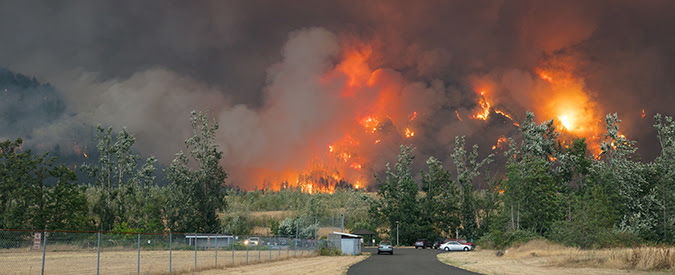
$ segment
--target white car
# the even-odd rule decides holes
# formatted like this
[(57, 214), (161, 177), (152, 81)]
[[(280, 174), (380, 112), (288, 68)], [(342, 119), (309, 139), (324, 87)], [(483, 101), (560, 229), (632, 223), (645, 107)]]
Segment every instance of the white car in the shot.
[(439, 249), (440, 249), (447, 251), (469, 251), (473, 249), (472, 246), (465, 244), (460, 243), (456, 241), (449, 241), (445, 243), (440, 245)]
[(251, 237), (244, 241), (244, 243), (245, 245), (250, 246), (257, 246), (260, 242), (260, 238), (258, 237)]

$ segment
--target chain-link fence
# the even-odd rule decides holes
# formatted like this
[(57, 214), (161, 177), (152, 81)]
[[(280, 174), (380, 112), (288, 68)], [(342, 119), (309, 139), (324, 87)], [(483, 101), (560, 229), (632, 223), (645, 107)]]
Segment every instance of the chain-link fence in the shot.
[(190, 272), (203, 269), (218, 268), (273, 261), (285, 258), (313, 255), (322, 247), (331, 246), (329, 242), (322, 240), (279, 237), (273, 236), (236, 236), (229, 234), (176, 233), (154, 234), (111, 232), (92, 232), (9, 230), (0, 230), (0, 274), (120, 274), (147, 273), (156, 274), (182, 272)]

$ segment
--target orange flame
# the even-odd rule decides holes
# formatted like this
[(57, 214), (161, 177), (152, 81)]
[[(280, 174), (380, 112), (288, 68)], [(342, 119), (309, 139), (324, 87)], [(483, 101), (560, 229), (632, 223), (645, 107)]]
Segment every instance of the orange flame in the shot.
[(411, 116), (410, 121), (413, 121), (417, 116), (417, 112), (413, 112), (413, 114)]
[(503, 149), (503, 145), (507, 143), (508, 141), (508, 139), (504, 136), (503, 135), (499, 137), (497, 141), (497, 144), (492, 146), (492, 150), (496, 150), (497, 148), (502, 149)]
[[(338, 188), (367, 188), (373, 173), (370, 158), (375, 156), (372, 148), (386, 138), (409, 138), (415, 136), (411, 122), (417, 120), (418, 112), (406, 108), (409, 102), (404, 101), (401, 92), (403, 88), (399, 76), (388, 70), (371, 69), (368, 63), (373, 49), (369, 46), (356, 46), (346, 45), (343, 49), (342, 58), (335, 67), (319, 77), (319, 82), (332, 90), (337, 90), (335, 99), (348, 106), (353, 116), (351, 120), (343, 119), (332, 129), (338, 129), (344, 134), (327, 140), (323, 136), (312, 148), (318, 148), (317, 152), (310, 152), (312, 160), (303, 166), (296, 162), (291, 162), (287, 165), (273, 170), (256, 169), (250, 173), (255, 174), (262, 187), (275, 189), (293, 188), (313, 193), (324, 192), (332, 193)], [(384, 131), (385, 127), (391, 127), (393, 131)], [(390, 135), (396, 132), (400, 135)]]
[(415, 134), (416, 133), (412, 131), (408, 128), (405, 129), (405, 134), (406, 138), (409, 138), (414, 136)]
[(490, 106), (490, 104), (486, 99), (484, 95), (485, 91), (481, 91), (481, 98), (479, 101), (479, 106), (480, 108), (478, 112), (470, 118), (476, 119), (485, 120), (489, 117), (491, 104)]
[(377, 127), (378, 127), (380, 123), (379, 120), (376, 119), (370, 116), (367, 117), (361, 120), (361, 124), (365, 129), (367, 132), (374, 133), (377, 131)]
[(455, 110), (456, 115), (459, 120), (462, 121), (464, 120), (460, 117), (460, 116), (457, 110)]
[(514, 126), (519, 127), (520, 127), (519, 123), (514, 120), (511, 115), (501, 110), (495, 108), (494, 111), (499, 114), (511, 120)]

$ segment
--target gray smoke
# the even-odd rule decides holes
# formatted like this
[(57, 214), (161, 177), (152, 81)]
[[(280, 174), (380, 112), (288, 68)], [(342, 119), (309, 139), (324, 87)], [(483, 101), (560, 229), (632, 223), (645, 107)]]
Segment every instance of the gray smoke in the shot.
[[(584, 79), (585, 88), (600, 113), (619, 112), (627, 136), (639, 141), (642, 156), (648, 161), (659, 153), (650, 118), (657, 112), (673, 115), (675, 60), (675, 39), (670, 33), (675, 5), (672, 1), (620, 1), (604, 2), (568, 1), (199, 1), (97, 1), (3, 2), (0, 6), (0, 66), (52, 83), (65, 105), (62, 115), (49, 121), (3, 116), (0, 125), (15, 125), (19, 119), (34, 143), (71, 144), (84, 129), (98, 124), (129, 128), (138, 138), (138, 150), (167, 162), (183, 145), (183, 140), (191, 134), (187, 118), (190, 110), (205, 110), (222, 125), (218, 140), (226, 154), (224, 164), (229, 172), (265, 166), (271, 169), (292, 168), (307, 161), (316, 150), (339, 137), (344, 117), (353, 118), (354, 106), (333, 97), (331, 88), (313, 81), (338, 63), (343, 45), (363, 40), (374, 48), (369, 65), (397, 84), (408, 112), (425, 112), (418, 122), (419, 134), (409, 141), (418, 147), (418, 164), (431, 154), (447, 162), (454, 135), (468, 135), (468, 143), (478, 143), (486, 154), (500, 135), (510, 136), (517, 132), (507, 119), (495, 114), (486, 122), (466, 119), (474, 111), (479, 98), (473, 88), (474, 81), (488, 79), (495, 83), (494, 103), (521, 121), (525, 111), (547, 96), (531, 92), (540, 81), (534, 69), (551, 64)], [(395, 160), (397, 145), (393, 140), (381, 153), (373, 152), (374, 168)], [(234, 181), (250, 187), (245, 174)], [(7, 99), (1, 107), (21, 103)], [(643, 108), (648, 117), (639, 118)], [(10, 139), (11, 131), (1, 132)]]

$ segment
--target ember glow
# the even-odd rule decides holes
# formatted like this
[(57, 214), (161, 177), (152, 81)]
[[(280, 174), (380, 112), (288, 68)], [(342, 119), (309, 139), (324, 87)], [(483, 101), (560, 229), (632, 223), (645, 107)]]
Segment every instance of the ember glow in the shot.
[(500, 136), (496, 144), (492, 146), (492, 150), (496, 150), (498, 148), (501, 150), (503, 150), (505, 145), (507, 145), (508, 141), (508, 139), (504, 136)]

